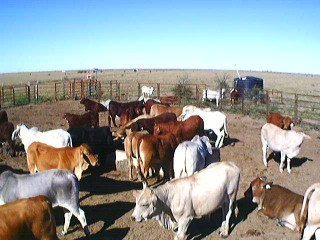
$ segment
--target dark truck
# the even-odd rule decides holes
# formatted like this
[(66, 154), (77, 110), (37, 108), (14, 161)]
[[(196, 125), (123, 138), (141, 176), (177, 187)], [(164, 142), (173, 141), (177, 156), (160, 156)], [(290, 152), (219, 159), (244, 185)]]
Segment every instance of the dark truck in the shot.
[(235, 78), (233, 82), (234, 88), (238, 91), (240, 99), (241, 98), (243, 97), (247, 99), (252, 99), (253, 101), (257, 101), (264, 102), (265, 98), (265, 95), (263, 91), (264, 87), (264, 82), (262, 78), (255, 77), (251, 76), (244, 76), (246, 77)]

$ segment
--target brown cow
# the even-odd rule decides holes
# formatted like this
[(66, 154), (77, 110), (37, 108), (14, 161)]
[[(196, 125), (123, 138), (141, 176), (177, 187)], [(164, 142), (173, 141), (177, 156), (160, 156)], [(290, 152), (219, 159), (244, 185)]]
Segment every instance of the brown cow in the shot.
[(140, 119), (131, 124), (130, 128), (132, 132), (133, 131), (137, 131), (146, 130), (151, 134), (153, 133), (155, 124), (158, 123), (163, 123), (171, 121), (177, 121), (177, 118), (175, 114), (170, 112), (166, 112), (164, 113), (150, 118)]
[(9, 154), (12, 156), (16, 155), (15, 154), (15, 144), (13, 140), (12, 139), (12, 134), (14, 131), (14, 126), (12, 122), (2, 122), (0, 125), (0, 142), (7, 142), (9, 145)]
[(99, 117), (98, 112), (89, 111), (81, 115), (76, 114), (66, 113), (63, 117), (67, 122), (69, 126), (69, 128), (81, 127), (83, 126), (94, 127), (98, 127), (99, 125)]
[(153, 118), (154, 117), (167, 112), (171, 112), (175, 113), (178, 118), (182, 113), (182, 107), (170, 107), (159, 104), (155, 104), (151, 106), (150, 114)]
[(31, 239), (35, 238), (38, 239), (55, 240), (59, 239), (56, 233), (56, 225), (52, 207), (51, 203), (47, 197), (42, 195), (34, 197), (23, 199), (0, 206), (0, 239), (12, 240), (23, 239)]
[(278, 185), (273, 185), (272, 182), (267, 182), (267, 177), (258, 177), (250, 183), (249, 187), (246, 191), (244, 196), (252, 198), (252, 202), (259, 204), (257, 209), (267, 216), (271, 218), (276, 218), (281, 226), (289, 227), (292, 230), (297, 230), (300, 234), (302, 231), (306, 221), (307, 211), (306, 209), (304, 213), (300, 219), (300, 213), (302, 208), (303, 200), (303, 196), (295, 193), (286, 188), (282, 187)]
[(121, 113), (120, 118), (120, 125), (123, 126), (127, 124), (130, 121), (143, 114), (142, 109), (141, 107), (130, 107), (125, 110), (125, 111)]
[(108, 111), (108, 108), (107, 108), (103, 105), (100, 103), (94, 101), (87, 98), (82, 98), (80, 102), (81, 105), (82, 103), (85, 107), (85, 111), (89, 111), (98, 112)]
[[(124, 147), (127, 159), (129, 160), (129, 180), (133, 180), (133, 167), (135, 167), (138, 171), (138, 162), (136, 157), (137, 155), (138, 143), (140, 139), (143, 135), (148, 134), (148, 132), (146, 131), (140, 131), (138, 132), (132, 132), (128, 134), (124, 141)], [(132, 158), (135, 158), (135, 161), (133, 161), (134, 159)]]
[(29, 147), (27, 153), (27, 160), (28, 166), (30, 173), (34, 173), (37, 171), (42, 171), (50, 169), (65, 169), (74, 172), (79, 181), (81, 178), (82, 172), (87, 169), (89, 165), (95, 166), (97, 163), (97, 159), (93, 154), (91, 148), (86, 144), (82, 144), (78, 147), (71, 147), (55, 148), (46, 144), (38, 142), (33, 142)]
[(150, 114), (150, 112), (152, 105), (157, 104), (159, 104), (164, 105), (169, 107), (171, 105), (167, 103), (164, 103), (157, 101), (153, 99), (148, 99), (145, 104), (145, 110), (146, 114)]
[(170, 105), (177, 104), (179, 101), (179, 96), (175, 95), (171, 96), (169, 96), (159, 97), (159, 100), (163, 103), (165, 103)]
[(4, 122), (8, 122), (8, 116), (6, 111), (5, 110), (1, 110), (0, 113), (0, 124)]
[(154, 134), (156, 135), (168, 133), (172, 133), (176, 138), (179, 144), (180, 143), (184, 141), (189, 140), (190, 140), (196, 135), (203, 136), (204, 134), (204, 123), (203, 119), (199, 116), (198, 115), (194, 115), (184, 121), (180, 122), (181, 121), (172, 121), (165, 123), (159, 123), (155, 124), (154, 129)]
[(166, 134), (157, 136), (148, 134), (144, 135), (139, 139), (138, 145), (138, 150), (137, 155), (139, 168), (138, 171), (141, 175), (142, 181), (148, 185), (147, 179), (146, 178), (150, 167), (156, 170), (154, 171), (159, 174), (160, 167), (161, 169), (162, 167), (164, 175), (164, 179), (170, 179), (174, 177), (173, 166), (173, 162), (174, 152), (179, 143), (176, 140), (174, 135), (170, 133)]
[(267, 119), (267, 123), (271, 123), (281, 128), (282, 129), (287, 130), (291, 130), (291, 129), (293, 126), (293, 122), (291, 118), (287, 116), (283, 116), (279, 113), (272, 113), (268, 115), (266, 121)]

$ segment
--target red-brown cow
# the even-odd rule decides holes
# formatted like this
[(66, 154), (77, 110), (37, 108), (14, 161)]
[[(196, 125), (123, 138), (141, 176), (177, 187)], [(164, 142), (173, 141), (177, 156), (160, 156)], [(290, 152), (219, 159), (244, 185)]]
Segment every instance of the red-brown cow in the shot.
[(100, 103), (94, 101), (87, 98), (82, 98), (80, 102), (81, 105), (82, 103), (85, 107), (85, 111), (89, 111), (98, 112), (108, 111), (108, 108), (107, 108), (103, 105)]
[(293, 126), (293, 122), (291, 118), (287, 116), (283, 116), (279, 113), (272, 113), (268, 115), (266, 121), (267, 119), (267, 123), (271, 123), (281, 128), (282, 129), (287, 130), (291, 130), (291, 129)]
[(141, 136), (137, 144), (138, 148), (137, 155), (139, 168), (138, 171), (141, 175), (142, 181), (148, 185), (146, 178), (149, 170), (149, 168), (153, 168), (158, 175), (161, 167), (164, 173), (164, 179), (170, 179), (174, 177), (173, 166), (173, 162), (174, 152), (179, 143), (176, 140), (174, 135), (170, 133), (166, 134), (157, 136), (148, 134)]
[(259, 204), (257, 209), (267, 216), (271, 218), (276, 218), (281, 226), (289, 227), (292, 230), (297, 230), (300, 234), (302, 231), (306, 221), (307, 211), (306, 209), (300, 218), (300, 213), (302, 208), (303, 200), (303, 196), (295, 193), (286, 188), (282, 187), (278, 185), (273, 185), (272, 182), (268, 182), (266, 177), (258, 177), (252, 181), (249, 187), (246, 191), (244, 196), (252, 198), (252, 202)]
[(168, 133), (172, 133), (176, 138), (179, 144), (180, 143), (184, 141), (189, 140), (190, 140), (196, 135), (203, 136), (204, 134), (204, 122), (203, 120), (200, 116), (196, 115), (192, 116), (184, 121), (180, 122), (181, 121), (173, 121), (165, 123), (159, 123), (155, 124), (154, 129), (154, 134), (156, 135)]
[(4, 122), (0, 124), (0, 142), (7, 142), (9, 145), (9, 153), (12, 157), (13, 156), (15, 155), (14, 142), (12, 139), (12, 134), (14, 131), (14, 126), (12, 122)]
[(159, 104), (155, 104), (151, 106), (150, 115), (153, 117), (157, 116), (164, 113), (169, 112), (175, 113), (178, 118), (182, 113), (182, 107), (170, 107), (163, 105)]
[(42, 195), (34, 197), (23, 199), (0, 206), (0, 239), (12, 240), (23, 239), (31, 239), (35, 238), (38, 239), (55, 240), (59, 239), (56, 233), (56, 225), (52, 207), (51, 203), (47, 197)]
[(89, 127), (98, 127), (99, 125), (99, 117), (98, 112), (89, 111), (81, 115), (76, 114), (66, 113), (63, 117), (67, 122), (69, 126), (69, 128), (82, 127), (84, 126)]
[(130, 121), (139, 116), (143, 114), (142, 109), (141, 107), (129, 107), (129, 108), (125, 110), (125, 111), (121, 113), (120, 118), (120, 125), (123, 126), (129, 122)]
[(152, 105), (157, 104), (159, 104), (164, 105), (169, 107), (171, 105), (167, 103), (164, 103), (157, 101), (153, 99), (148, 99), (145, 104), (145, 110), (146, 114), (150, 114), (150, 112)]

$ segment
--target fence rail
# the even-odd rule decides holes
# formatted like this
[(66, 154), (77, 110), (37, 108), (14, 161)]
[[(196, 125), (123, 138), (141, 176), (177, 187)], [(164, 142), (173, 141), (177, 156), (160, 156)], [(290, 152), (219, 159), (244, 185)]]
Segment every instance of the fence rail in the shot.
[[(34, 82), (23, 85), (7, 86), (2, 86), (0, 93), (0, 103), (2, 108), (10, 107), (29, 104), (35, 104), (47, 101), (55, 101), (71, 99), (77, 100), (86, 97), (97, 99), (98, 101), (110, 98), (119, 101), (127, 101), (136, 100), (141, 94), (141, 88), (143, 85), (152, 86), (154, 90), (152, 97), (156, 98), (174, 95), (173, 88), (177, 86), (176, 84), (152, 83), (148, 83), (138, 82), (134, 83), (130, 82), (120, 82), (116, 80), (106, 81), (75, 79), (74, 80), (47, 82)], [(259, 101), (255, 101), (251, 98), (243, 98), (236, 104), (231, 105), (230, 96), (230, 89), (227, 89), (225, 97), (220, 101), (217, 110), (227, 111), (249, 115), (264, 117), (271, 112), (280, 112), (284, 115), (292, 116), (296, 123), (304, 123), (320, 127), (320, 96), (295, 93), (288, 93), (273, 89), (269, 90), (262, 91), (267, 100), (262, 103)], [(209, 106), (216, 109), (215, 104), (202, 101), (202, 92), (206, 89), (215, 89), (213, 85), (201, 84), (187, 84), (186, 86), (191, 90), (192, 94), (186, 98), (179, 98), (177, 105), (193, 104), (199, 106)]]

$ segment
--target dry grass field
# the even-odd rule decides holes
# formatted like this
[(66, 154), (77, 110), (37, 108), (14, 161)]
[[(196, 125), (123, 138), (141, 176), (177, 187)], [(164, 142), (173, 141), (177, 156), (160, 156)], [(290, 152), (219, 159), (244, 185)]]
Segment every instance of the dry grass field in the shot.
[[(117, 80), (121, 82), (161, 83), (175, 83), (185, 76), (187, 76), (191, 84), (192, 83), (215, 85), (217, 80), (225, 77), (230, 87), (232, 86), (232, 82), (235, 77), (237, 77), (237, 72), (234, 70), (182, 70), (148, 69), (139, 69), (137, 72), (132, 69), (122, 69), (112, 70), (102, 70), (97, 72), (97, 78), (102, 81)], [(247, 71), (240, 70), (239, 72), (241, 76), (254, 76), (264, 78), (265, 88), (270, 89), (275, 89), (286, 92), (319, 95), (319, 91), (320, 75), (306, 74), (295, 74), (289, 73), (269, 72)], [(14, 73), (4, 73), (0, 74), (0, 83), (7, 85), (23, 83), (30, 81), (58, 81), (66, 78), (70, 79), (77, 78), (86, 78), (87, 73), (80, 73), (76, 71), (68, 71), (64, 72), (60, 71), (36, 72)], [(95, 77), (95, 73), (90, 74)]]

